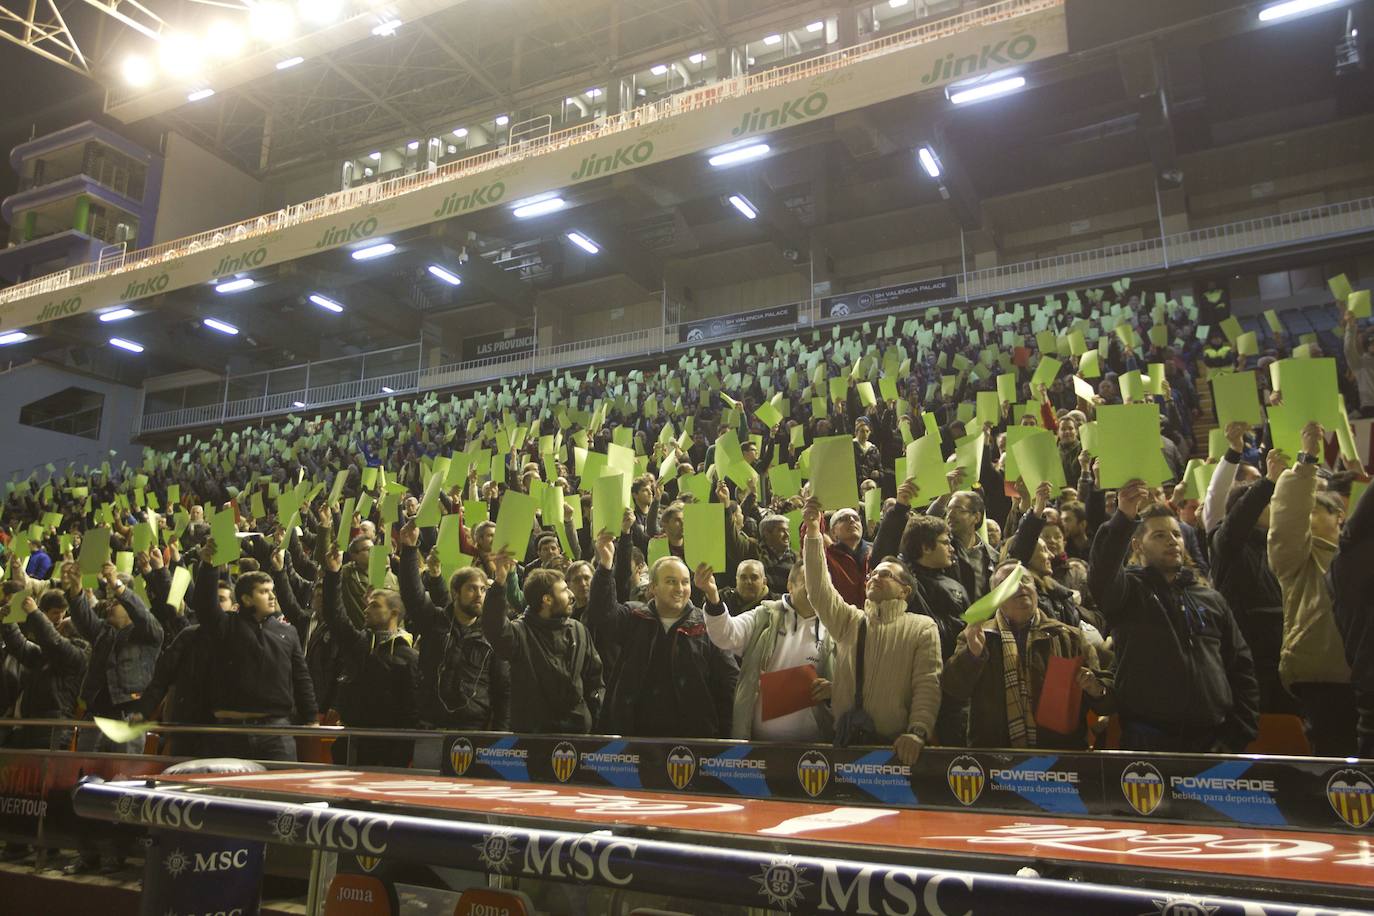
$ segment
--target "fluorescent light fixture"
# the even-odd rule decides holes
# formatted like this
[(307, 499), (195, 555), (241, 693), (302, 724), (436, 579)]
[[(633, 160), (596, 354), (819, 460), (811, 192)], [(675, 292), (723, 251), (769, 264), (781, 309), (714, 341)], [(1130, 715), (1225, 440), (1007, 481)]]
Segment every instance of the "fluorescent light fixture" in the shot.
[(748, 219), (752, 220), (756, 218), (758, 214), (757, 210), (746, 198), (740, 195), (731, 195), (728, 199), (730, 204), (734, 206), (740, 213)]
[(1269, 5), (1261, 10), (1258, 15), (1259, 20), (1263, 22), (1269, 22), (1300, 15), (1334, 4), (1339, 0), (1284, 0), (1286, 1)]
[(603, 93), (602, 89), (593, 87), (585, 91), (585, 95), (593, 99), (600, 97)]
[(204, 40), (206, 49), (211, 55), (223, 59), (232, 59), (242, 53), (246, 44), (246, 37), (242, 29), (234, 23), (221, 19), (212, 23), (208, 29)]
[(133, 309), (126, 307), (120, 307), (100, 314), (98, 319), (102, 322), (114, 322), (122, 320), (132, 316), (135, 314)]
[(381, 386), (381, 392), (383, 393), (390, 394), (394, 393), (394, 389), (390, 387), (386, 386)]
[(555, 196), (546, 198), (515, 207), (512, 212), (513, 216), (523, 219), (536, 217), (561, 210), (565, 205), (564, 199)]
[(320, 307), (335, 313), (340, 313), (344, 310), (343, 306), (333, 300), (319, 294), (311, 294), (308, 298), (309, 301)]
[(280, 71), (292, 68), (304, 62), (305, 58), (302, 56), (294, 56), (281, 61), (276, 64), (276, 69)]
[(460, 139), (468, 137), (468, 129), (462, 127), (452, 130), (453, 135)]
[(665, 75), (669, 69), (667, 65), (659, 64), (650, 68), (650, 72), (652, 75), (659, 76)]
[(962, 104), (975, 102), (1017, 91), (1025, 86), (1026, 82), (1025, 78), (1020, 76), (1014, 76), (975, 84), (965, 84), (965, 88), (951, 87), (947, 90), (949, 101), (953, 104)]
[(601, 250), (599, 245), (586, 236), (579, 232), (575, 231), (571, 231), (566, 234), (567, 239), (589, 254), (594, 255), (598, 254)]
[(159, 61), (164, 71), (175, 77), (184, 77), (199, 72), (203, 64), (204, 50), (198, 38), (186, 33), (177, 33), (162, 38), (158, 50)]
[(895, 9), (902, 8), (908, 4), (909, 0), (889, 0), (889, 7)]
[(817, 33), (822, 31), (825, 27), (824, 21), (817, 21), (811, 23), (806, 26), (806, 31), (809, 33)]
[(427, 267), (427, 271), (433, 276), (451, 285), (456, 286), (461, 285), (462, 280), (459, 276), (439, 265), (432, 264)]
[(15, 344), (29, 339), (29, 335), (23, 331), (13, 331), (0, 335), (0, 346)]
[(456, 153), (458, 150), (456, 146), (452, 144), (447, 144), (446, 149), (447, 153), (451, 155)]
[(251, 278), (244, 277), (222, 282), (215, 286), (215, 292), (223, 294), (228, 293), (232, 293), (249, 289), (256, 285), (256, 281)]
[(725, 167), (760, 158), (770, 153), (770, 145), (763, 143), (757, 143), (725, 151), (712, 156), (708, 160), (709, 165), (716, 167)]
[(779, 34), (772, 34), (761, 39), (766, 46), (774, 46), (780, 44), (782, 41), (782, 36)]
[(407, 149), (411, 151), (415, 151), (419, 149), (420, 143), (418, 140), (412, 140), (407, 143)]
[(503, 114), (498, 116), (494, 119), (494, 123), (498, 126), (506, 126), (509, 122), (509, 117)]
[(923, 146), (918, 151), (918, 157), (921, 164), (924, 169), (931, 178), (939, 178), (942, 173), (941, 167), (938, 159), (934, 153), (929, 147)]
[(576, 104), (576, 100), (572, 97), (565, 97), (565, 105), (571, 106)]
[(702, 64), (706, 59), (706, 54), (702, 52), (695, 52), (686, 59), (693, 64)]
[(237, 327), (214, 318), (206, 318), (202, 321), (205, 326), (224, 334), (229, 335), (236, 335), (240, 332)]
[(292, 402), (292, 407), (298, 409), (306, 407), (306, 403), (296, 400)]
[(370, 167), (364, 167), (364, 177), (370, 177), (374, 175), (374, 170)]
[(369, 158), (375, 161), (379, 161), (381, 157), (380, 151), (374, 151), (368, 154), (368, 158)]
[(142, 345), (132, 341), (117, 337), (111, 337), (108, 341), (110, 345), (120, 348), (133, 353), (140, 353), (144, 351), (144, 347)]
[(401, 20), (395, 18), (386, 20), (379, 24), (370, 31), (372, 35), (380, 37), (391, 37), (403, 24)]
[(308, 21), (319, 24), (327, 24), (332, 22), (340, 16), (343, 4), (338, 0), (302, 0), (299, 4), (299, 10), (302, 17)]
[(152, 63), (145, 57), (135, 54), (125, 58), (121, 66), (121, 74), (126, 83), (135, 88), (141, 88), (150, 85), (155, 76), (155, 69)]
[(215, 90), (207, 87), (189, 93), (187, 97), (188, 102), (197, 102), (215, 95)]
[(250, 29), (256, 38), (269, 45), (278, 44), (287, 39), (294, 32), (296, 25), (295, 13), (288, 4), (268, 0), (268, 2), (258, 2), (251, 5), (249, 15)]
[(363, 261), (383, 257), (392, 253), (396, 250), (396, 246), (389, 242), (382, 242), (352, 251), (350, 256), (355, 260)]

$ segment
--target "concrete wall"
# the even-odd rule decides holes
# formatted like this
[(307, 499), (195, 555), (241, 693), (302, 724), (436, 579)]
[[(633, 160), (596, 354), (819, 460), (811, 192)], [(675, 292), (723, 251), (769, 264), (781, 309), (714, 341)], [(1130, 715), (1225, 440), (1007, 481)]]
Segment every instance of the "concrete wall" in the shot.
[(266, 211), (263, 187), (260, 182), (175, 132), (169, 132), (166, 137), (165, 162), (154, 241), (158, 243), (187, 236), (259, 215)]
[[(16, 470), (22, 477), (50, 462), (62, 470), (68, 461), (75, 461), (77, 467), (88, 465), (97, 467), (108, 458), (117, 466), (122, 459), (133, 465), (141, 460), (141, 448), (130, 441), (130, 434), (139, 406), (139, 389), (54, 367), (42, 362), (31, 362), (0, 375), (5, 395), (0, 401), (0, 429), (7, 431), (0, 439), (0, 472), (7, 481)], [(98, 440), (49, 431), (19, 424), (20, 409), (25, 405), (68, 388), (77, 387), (103, 394), (105, 398)], [(116, 457), (108, 456), (111, 449), (116, 451)]]

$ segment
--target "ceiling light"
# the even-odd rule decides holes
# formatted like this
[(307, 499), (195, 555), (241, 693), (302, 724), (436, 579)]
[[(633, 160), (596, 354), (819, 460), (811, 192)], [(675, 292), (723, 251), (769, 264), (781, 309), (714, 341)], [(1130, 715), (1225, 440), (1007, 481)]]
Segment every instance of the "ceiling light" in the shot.
[(889, 8), (898, 9), (907, 5), (910, 0), (889, 0)]
[(319, 294), (311, 294), (308, 298), (309, 301), (320, 307), (335, 313), (340, 313), (344, 310), (342, 305), (330, 299)]
[(243, 51), (246, 44), (246, 37), (243, 30), (235, 23), (224, 20), (217, 20), (211, 24), (206, 33), (204, 44), (207, 51), (216, 57), (223, 59), (229, 59), (237, 56)]
[(454, 130), (453, 131), (454, 136), (460, 139), (468, 137), (468, 129), (461, 127)]
[(187, 95), (188, 102), (197, 102), (215, 95), (215, 90), (207, 87), (192, 92)]
[(588, 97), (594, 99), (600, 97), (604, 91), (599, 88), (590, 88), (584, 92)]
[(697, 52), (692, 54), (687, 58), (690, 63), (695, 64), (702, 64), (706, 59), (705, 53)]
[(23, 331), (12, 331), (0, 335), (0, 345), (9, 345), (21, 342), (29, 339), (29, 335)]
[(215, 286), (215, 292), (223, 294), (228, 293), (232, 293), (249, 289), (256, 285), (256, 281), (251, 278), (245, 277), (222, 282)]
[(760, 158), (770, 152), (770, 145), (762, 143), (756, 143), (722, 152), (712, 156), (708, 160), (709, 165), (716, 167), (725, 167)]
[(456, 286), (461, 285), (461, 278), (448, 270), (439, 265), (432, 264), (427, 267), (427, 271), (435, 277), (451, 285)]
[(659, 64), (650, 68), (650, 72), (652, 75), (659, 76), (665, 75), (669, 69), (667, 65)]
[(155, 70), (151, 62), (145, 57), (135, 54), (125, 58), (121, 66), (121, 75), (127, 84), (136, 88), (148, 86), (152, 82), (155, 75)]
[(364, 167), (364, 177), (370, 177), (374, 175), (374, 170), (370, 167)]
[(574, 106), (576, 105), (576, 100), (572, 97), (566, 97), (565, 100), (565, 105)]
[(374, 151), (368, 154), (368, 156), (371, 159), (375, 161), (379, 161), (381, 157), (381, 151)]
[(745, 198), (740, 195), (731, 195), (728, 199), (730, 204), (734, 206), (738, 211), (748, 219), (752, 220), (756, 218), (758, 213), (754, 206)]
[(773, 34), (765, 37), (762, 41), (767, 46), (774, 46), (779, 44), (783, 41), (781, 35), (777, 34)]
[(458, 150), (456, 146), (452, 144), (447, 144), (446, 149), (447, 153), (451, 155), (456, 153)]
[(394, 244), (387, 242), (380, 242), (351, 252), (351, 257), (355, 260), (363, 261), (383, 257), (392, 253), (397, 249)]
[(931, 178), (939, 178), (941, 175), (941, 167), (938, 159), (929, 147), (923, 146), (918, 151), (918, 157), (922, 166)]
[(296, 400), (292, 402), (292, 407), (298, 409), (306, 407), (306, 403)]
[(494, 119), (494, 123), (498, 126), (506, 126), (509, 122), (509, 117), (503, 114), (498, 116)]
[(412, 140), (407, 143), (407, 149), (411, 151), (416, 151), (419, 149), (420, 143), (418, 140)]
[(571, 231), (566, 234), (566, 238), (585, 251), (589, 254), (596, 255), (601, 251), (600, 246), (586, 236), (579, 232), (575, 231)]
[(512, 212), (516, 218), (530, 218), (558, 211), (565, 206), (565, 201), (560, 197), (549, 197), (541, 200), (534, 201), (530, 203), (515, 207)]
[(284, 60), (276, 64), (276, 69), (280, 71), (288, 69), (298, 65), (304, 62), (305, 58), (301, 56), (296, 56)]
[(295, 30), (296, 20), (294, 11), (284, 3), (270, 1), (255, 3), (251, 6), (249, 16), (250, 29), (255, 37), (271, 46), (287, 40)]
[(817, 33), (822, 31), (825, 27), (824, 21), (818, 21), (810, 23), (806, 27), (806, 31), (809, 33)]
[(100, 314), (98, 319), (102, 322), (115, 322), (133, 316), (135, 313), (133, 309), (126, 307), (120, 307)]
[(224, 334), (229, 335), (238, 335), (239, 329), (232, 325), (214, 318), (206, 318), (202, 321), (205, 326)]
[(1263, 22), (1269, 22), (1304, 14), (1338, 2), (1338, 0), (1285, 0), (1285, 2), (1275, 3), (1262, 9), (1259, 13), (1258, 19)]
[(403, 23), (398, 19), (388, 19), (373, 28), (371, 32), (374, 36), (383, 37), (390, 37), (400, 28)]
[(381, 392), (388, 394), (393, 394), (395, 390), (390, 387), (386, 386), (381, 386)]
[(341, 15), (343, 4), (338, 0), (300, 0), (298, 8), (302, 18), (310, 22), (318, 24), (328, 24), (333, 22)]
[(110, 345), (120, 348), (133, 353), (140, 353), (144, 351), (144, 347), (141, 344), (118, 337), (111, 337), (108, 341)]
[(951, 87), (947, 88), (947, 97), (952, 104), (961, 104), (979, 101), (1009, 93), (1023, 88), (1026, 83), (1025, 77), (1015, 76), (991, 81), (987, 81), (976, 84), (964, 84), (964, 88)]
[(175, 77), (188, 76), (199, 71), (203, 62), (203, 52), (200, 42), (189, 34), (181, 33), (170, 35), (162, 39), (158, 53), (160, 63), (164, 70)]

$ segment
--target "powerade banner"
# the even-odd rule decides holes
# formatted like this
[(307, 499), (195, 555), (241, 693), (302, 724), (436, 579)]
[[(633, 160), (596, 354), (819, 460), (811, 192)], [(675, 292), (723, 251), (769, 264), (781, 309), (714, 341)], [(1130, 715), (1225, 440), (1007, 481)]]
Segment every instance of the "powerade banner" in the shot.
[(535, 333), (532, 327), (516, 328), (513, 334), (503, 331), (489, 334), (464, 337), (462, 347), (462, 362), (468, 362), (478, 360), (523, 355), (532, 352), (535, 347)]
[(1086, 883), (911, 867), (886, 863), (677, 842), (599, 831), (582, 833), (424, 816), (423, 807), (405, 815), (341, 807), (313, 807), (287, 802), (187, 794), (177, 789), (99, 783), (80, 786), (74, 794), (78, 809), (85, 817), (149, 824), (158, 820), (151, 813), (173, 809), (184, 815), (194, 807), (194, 821), (177, 829), (342, 853), (357, 850), (365, 838), (373, 856), (384, 850), (387, 859), (432, 863), (516, 879), (563, 882), (795, 913), (865, 914), (896, 913), (948, 916), (975, 913), (1061, 914), (1205, 916), (1323, 916), (1334, 911), (1276, 903), (1184, 895)]
[(37, 322), (65, 318), (210, 282), (216, 277), (278, 264), (321, 252), (397, 237), (396, 233), (494, 207), (507, 207), (522, 199), (775, 132), (780, 128), (809, 123), (890, 100), (1068, 52), (1064, 4), (1046, 0), (1025, 14), (1007, 17), (1005, 10), (987, 14), (987, 22), (900, 47), (854, 49), (844, 66), (806, 78), (774, 83), (761, 74), (757, 91), (709, 102), (711, 95), (724, 95), (724, 85), (703, 87), (700, 106), (515, 161), (499, 161), (491, 166), (444, 170), (442, 180), (380, 200), (368, 200), (377, 185), (369, 185), (300, 206), (288, 222), (265, 214), (244, 238), (235, 230), (165, 252), (158, 258), (63, 288), (28, 287), (28, 294), (10, 301), (0, 292), (0, 332), (27, 327)]
[(864, 312), (887, 309), (917, 303), (942, 301), (957, 298), (957, 277), (944, 277), (877, 289), (862, 291), (827, 297), (821, 300), (821, 317), (840, 319)]
[[(255, 916), (259, 913), (260, 889), (263, 873), (264, 845), (261, 841), (231, 839), (205, 834), (152, 830), (146, 853), (140, 912), (142, 916), (166, 916), (172, 914), (232, 913), (241, 916)], [(196, 827), (195, 821), (187, 826)]]
[(795, 324), (797, 320), (797, 303), (784, 305), (685, 323), (679, 326), (679, 342), (693, 342), (725, 337), (734, 337), (761, 329)]
[(927, 748), (914, 768), (902, 765), (889, 748), (810, 747), (721, 741), (627, 740), (616, 738), (465, 734), (448, 736), (440, 771), (446, 776), (708, 794), (735, 797), (953, 809), (997, 813), (1176, 821), (1374, 833), (1374, 766), (1308, 759), (1239, 759), (1137, 755), (1126, 752), (1072, 753), (1001, 752), (965, 749)]

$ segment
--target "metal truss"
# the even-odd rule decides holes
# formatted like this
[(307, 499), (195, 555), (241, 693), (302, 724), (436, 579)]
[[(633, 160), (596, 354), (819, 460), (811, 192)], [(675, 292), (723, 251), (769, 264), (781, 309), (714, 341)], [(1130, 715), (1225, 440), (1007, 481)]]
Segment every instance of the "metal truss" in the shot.
[[(94, 68), (99, 66), (104, 49), (112, 45), (113, 37), (103, 33), (96, 18), (84, 13), (91, 10), (155, 41), (167, 26), (161, 16), (137, 0), (0, 0), (0, 38), (79, 74), (91, 76)], [(80, 27), (92, 33), (89, 41), (79, 40), (75, 30)]]

